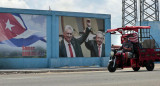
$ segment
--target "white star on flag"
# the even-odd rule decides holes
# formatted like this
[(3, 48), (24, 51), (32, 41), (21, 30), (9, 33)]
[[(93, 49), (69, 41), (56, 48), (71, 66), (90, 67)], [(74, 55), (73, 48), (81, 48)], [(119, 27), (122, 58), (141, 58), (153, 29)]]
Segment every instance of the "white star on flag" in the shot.
[(11, 32), (12, 29), (11, 28), (15, 25), (10, 24), (9, 18), (6, 24), (6, 30), (8, 28)]

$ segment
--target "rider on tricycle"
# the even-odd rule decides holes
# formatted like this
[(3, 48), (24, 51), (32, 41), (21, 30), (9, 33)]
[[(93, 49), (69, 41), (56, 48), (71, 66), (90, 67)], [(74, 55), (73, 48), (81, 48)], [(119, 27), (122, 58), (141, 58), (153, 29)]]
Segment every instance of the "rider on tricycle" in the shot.
[[(154, 68), (154, 61), (156, 60), (160, 60), (160, 56), (159, 58), (157, 53), (157, 55), (158, 56), (154, 58), (148, 55), (148, 57), (144, 57), (146, 56), (144, 55), (150, 51), (154, 52), (153, 53), (156, 53), (158, 52), (153, 49), (149, 48), (143, 48), (141, 43), (140, 40), (143, 41), (142, 37), (143, 38), (147, 38), (142, 36), (143, 32), (139, 29), (150, 29), (150, 26), (126, 26), (126, 27), (114, 29), (110, 29), (106, 31), (111, 33), (112, 34), (116, 32), (114, 31), (118, 31), (121, 35), (122, 34), (121, 38), (121, 42), (122, 46), (116, 46), (112, 45), (111, 49), (112, 49), (108, 66), (108, 70), (111, 72), (115, 72), (117, 68), (122, 68), (120, 69), (126, 68), (133, 67), (131, 68), (135, 71), (137, 71), (141, 68), (139, 67), (146, 67), (148, 71), (152, 71)], [(149, 34), (148, 39), (150, 36)], [(141, 36), (141, 40), (140, 38)], [(151, 54), (152, 56), (152, 52)]]

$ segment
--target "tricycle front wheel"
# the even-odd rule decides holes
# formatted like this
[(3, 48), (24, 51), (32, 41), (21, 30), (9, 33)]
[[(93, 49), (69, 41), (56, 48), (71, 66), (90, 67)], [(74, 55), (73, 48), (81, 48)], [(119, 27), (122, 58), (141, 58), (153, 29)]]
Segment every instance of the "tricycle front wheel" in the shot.
[(140, 67), (133, 67), (131, 68), (135, 71), (139, 71)]
[(108, 67), (108, 71), (111, 72), (115, 72), (116, 70), (116, 63), (115, 65), (113, 61), (111, 61), (110, 63), (109, 61)]

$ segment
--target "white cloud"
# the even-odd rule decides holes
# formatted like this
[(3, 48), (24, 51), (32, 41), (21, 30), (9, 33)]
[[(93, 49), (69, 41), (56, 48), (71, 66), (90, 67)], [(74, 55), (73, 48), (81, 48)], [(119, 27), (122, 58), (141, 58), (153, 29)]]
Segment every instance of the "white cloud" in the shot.
[(32, 9), (48, 10), (50, 5), (52, 10), (63, 11), (68, 11), (79, 12), (96, 13), (111, 14), (112, 29), (113, 28), (120, 27), (121, 25), (121, 3), (120, 3), (116, 0), (0, 0), (0, 5), (1, 7), (14, 8)]
[[(94, 0), (93, 0), (90, 2), (86, 0), (49, 0), (51, 1), (47, 0), (49, 1), (43, 2), (46, 4), (42, 6), (42, 9), (48, 10), (49, 6), (53, 9), (52, 10), (64, 11), (68, 11), (81, 12), (97, 13), (105, 13), (104, 11), (100, 11), (100, 10), (104, 10), (106, 8), (102, 7), (105, 5), (100, 5), (96, 3), (100, 1)], [(100, 2), (104, 1), (104, 2), (107, 0), (103, 0)], [(103, 4), (102, 2), (101, 4)]]
[(111, 35), (111, 44), (116, 45), (121, 45), (121, 38), (120, 40), (121, 35)]
[(0, 7), (13, 8), (17, 8), (30, 9), (30, 7), (26, 4), (24, 0), (0, 0)]
[(48, 1), (45, 2), (45, 5), (42, 6), (42, 9), (48, 10), (49, 9), (49, 5), (50, 6), (52, 10), (65, 11), (81, 12), (94, 13), (108, 14), (112, 14), (111, 15), (112, 28), (121, 27), (121, 20), (122, 16), (121, 18), (122, 11), (121, 13), (122, 9), (122, 6), (120, 2), (116, 0), (52, 0), (52, 2), (48, 0)]

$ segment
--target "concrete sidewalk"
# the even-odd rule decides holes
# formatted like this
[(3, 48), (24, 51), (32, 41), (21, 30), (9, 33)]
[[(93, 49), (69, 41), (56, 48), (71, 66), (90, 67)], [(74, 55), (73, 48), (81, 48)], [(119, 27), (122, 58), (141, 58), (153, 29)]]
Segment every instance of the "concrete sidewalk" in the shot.
[[(90, 71), (108, 71), (107, 68), (108, 67), (64, 67), (62, 68), (53, 68), (55, 69), (51, 68), (47, 68), (33, 69), (0, 69), (0, 74), (18, 74), (33, 73), (40, 73), (55, 72), (75, 72)], [(155, 64), (155, 68), (153, 69), (160, 69), (160, 64)], [(127, 71), (132, 71), (132, 68), (125, 68), (122, 70)], [(143, 67), (139, 70), (146, 70), (145, 67)]]
[(9, 74), (12, 73), (10, 74), (24, 73), (40, 73), (55, 72), (74, 72), (89, 71), (107, 71), (107, 67), (84, 67), (86, 68), (82, 67), (84, 68), (53, 68), (55, 69), (47, 68), (33, 69), (0, 69), (0, 74)]

